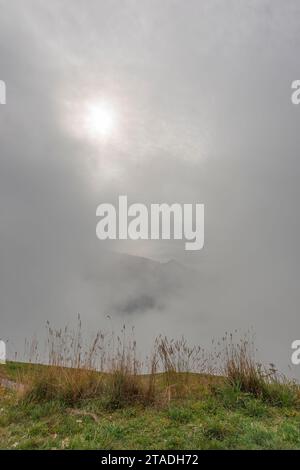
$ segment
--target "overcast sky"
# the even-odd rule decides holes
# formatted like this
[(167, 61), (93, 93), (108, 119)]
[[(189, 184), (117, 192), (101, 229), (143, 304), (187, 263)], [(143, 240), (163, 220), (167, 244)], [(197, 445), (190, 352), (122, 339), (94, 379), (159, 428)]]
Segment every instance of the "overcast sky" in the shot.
[[(58, 326), (73, 321), (79, 311), (88, 330), (107, 326), (105, 317), (109, 313), (117, 325), (124, 321), (134, 324), (143, 340), (160, 332), (172, 335), (185, 334), (189, 340), (201, 343), (235, 328), (244, 331), (251, 327), (256, 331), (258, 345), (265, 358), (286, 369), (291, 353), (290, 344), (300, 336), (299, 299), (300, 250), (299, 189), (300, 107), (291, 104), (291, 82), (299, 77), (300, 1), (178, 0), (51, 0), (0, 0), (0, 77), (7, 85), (7, 104), (0, 107), (0, 337), (10, 338), (10, 350), (19, 348), (25, 336), (42, 331), (47, 319)], [(119, 194), (127, 194), (130, 202), (205, 203), (205, 248), (198, 252), (185, 252), (183, 242), (127, 242), (109, 245), (96, 239), (96, 207), (103, 202), (116, 202)], [(114, 114), (113, 130), (104, 138), (96, 138), (86, 126), (87, 107), (99, 102), (108, 103)], [(171, 259), (179, 264), (158, 265), (124, 255), (110, 254), (108, 249), (165, 262)]]

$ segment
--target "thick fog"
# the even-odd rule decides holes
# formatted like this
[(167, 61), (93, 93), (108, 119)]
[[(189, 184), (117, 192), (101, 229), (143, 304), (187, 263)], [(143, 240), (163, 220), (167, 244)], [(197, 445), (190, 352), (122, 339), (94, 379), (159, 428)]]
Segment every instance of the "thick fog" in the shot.
[[(147, 348), (156, 334), (185, 335), (189, 341), (207, 345), (226, 331), (237, 329), (242, 333), (253, 327), (261, 357), (287, 371), (290, 363), (291, 343), (300, 336), (299, 304), (300, 250), (299, 188), (300, 108), (291, 103), (291, 82), (299, 78), (300, 5), (298, 1), (256, 1), (104, 0), (28, 1), (0, 0), (0, 79), (6, 82), (7, 101), (0, 110), (0, 337), (8, 340), (9, 355), (21, 350), (25, 337), (41, 336), (47, 319), (56, 327), (74, 323), (79, 312), (86, 330), (118, 328), (124, 323), (134, 325), (140, 349)], [(187, 252), (183, 241), (101, 241), (96, 238), (96, 208), (101, 202), (117, 203), (118, 195), (127, 195), (130, 202), (150, 203), (203, 203), (205, 207), (205, 245), (203, 250)], [(84, 123), (86, 106), (99, 101), (109, 102), (116, 114), (115, 129), (104, 139), (94, 137)], [(295, 367), (291, 374), (300, 376)]]

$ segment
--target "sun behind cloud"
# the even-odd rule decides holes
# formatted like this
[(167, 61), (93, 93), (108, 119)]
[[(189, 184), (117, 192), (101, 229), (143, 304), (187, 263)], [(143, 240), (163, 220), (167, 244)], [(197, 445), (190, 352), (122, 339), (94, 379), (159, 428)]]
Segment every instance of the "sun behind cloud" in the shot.
[(64, 99), (63, 126), (72, 136), (86, 141), (90, 141), (91, 144), (106, 143), (114, 141), (117, 136), (119, 129), (119, 114), (116, 107), (113, 102), (108, 99), (96, 99), (91, 98), (87, 100), (77, 100), (73, 98), (65, 100)]
[(96, 138), (107, 139), (112, 135), (116, 129), (117, 125), (117, 116), (115, 110), (111, 104), (107, 102), (96, 102), (94, 103), (89, 103), (86, 107), (83, 118), (83, 123), (85, 131), (88, 137), (98, 139)]

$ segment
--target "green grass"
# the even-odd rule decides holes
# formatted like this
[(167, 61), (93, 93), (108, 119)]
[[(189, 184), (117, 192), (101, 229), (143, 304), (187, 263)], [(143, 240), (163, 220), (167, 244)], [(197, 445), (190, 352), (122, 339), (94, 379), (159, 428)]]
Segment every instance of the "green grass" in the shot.
[[(14, 392), (0, 389), (0, 449), (166, 449), (300, 449), (300, 410), (285, 392), (274, 391), (276, 400), (255, 397), (223, 383), (218, 379), (211, 378), (212, 385), (207, 386), (208, 377), (193, 376), (192, 393), (183, 398), (150, 406), (128, 405), (120, 409), (111, 409), (101, 399), (89, 399), (78, 402), (73, 408), (61, 401), (30, 402), (23, 400)], [(0, 367), (0, 375), (16, 379), (26, 365), (9, 363), (6, 367)]]

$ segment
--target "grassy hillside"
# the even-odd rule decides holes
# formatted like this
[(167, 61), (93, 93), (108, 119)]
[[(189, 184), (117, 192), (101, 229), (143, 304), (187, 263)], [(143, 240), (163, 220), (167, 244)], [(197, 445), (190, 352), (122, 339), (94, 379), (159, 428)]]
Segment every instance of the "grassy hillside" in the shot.
[[(180, 384), (182, 393), (173, 393), (167, 384), (165, 374), (155, 374), (155, 386), (159, 391), (159, 399), (149, 403), (142, 403), (138, 400), (117, 406), (102, 395), (87, 398), (83, 397), (72, 402), (54, 396), (46, 399), (31, 394), (30, 398), (22, 393), (0, 387), (0, 449), (7, 449), (300, 449), (300, 409), (298, 402), (288, 389), (283, 388), (269, 396), (243, 392), (236, 386), (224, 378), (199, 374), (185, 375), (178, 373), (172, 376), (173, 383)], [(48, 369), (43, 366), (32, 366), (8, 362), (8, 366), (0, 366), (0, 376), (15, 380), (32, 373), (33, 368), (40, 377)]]

